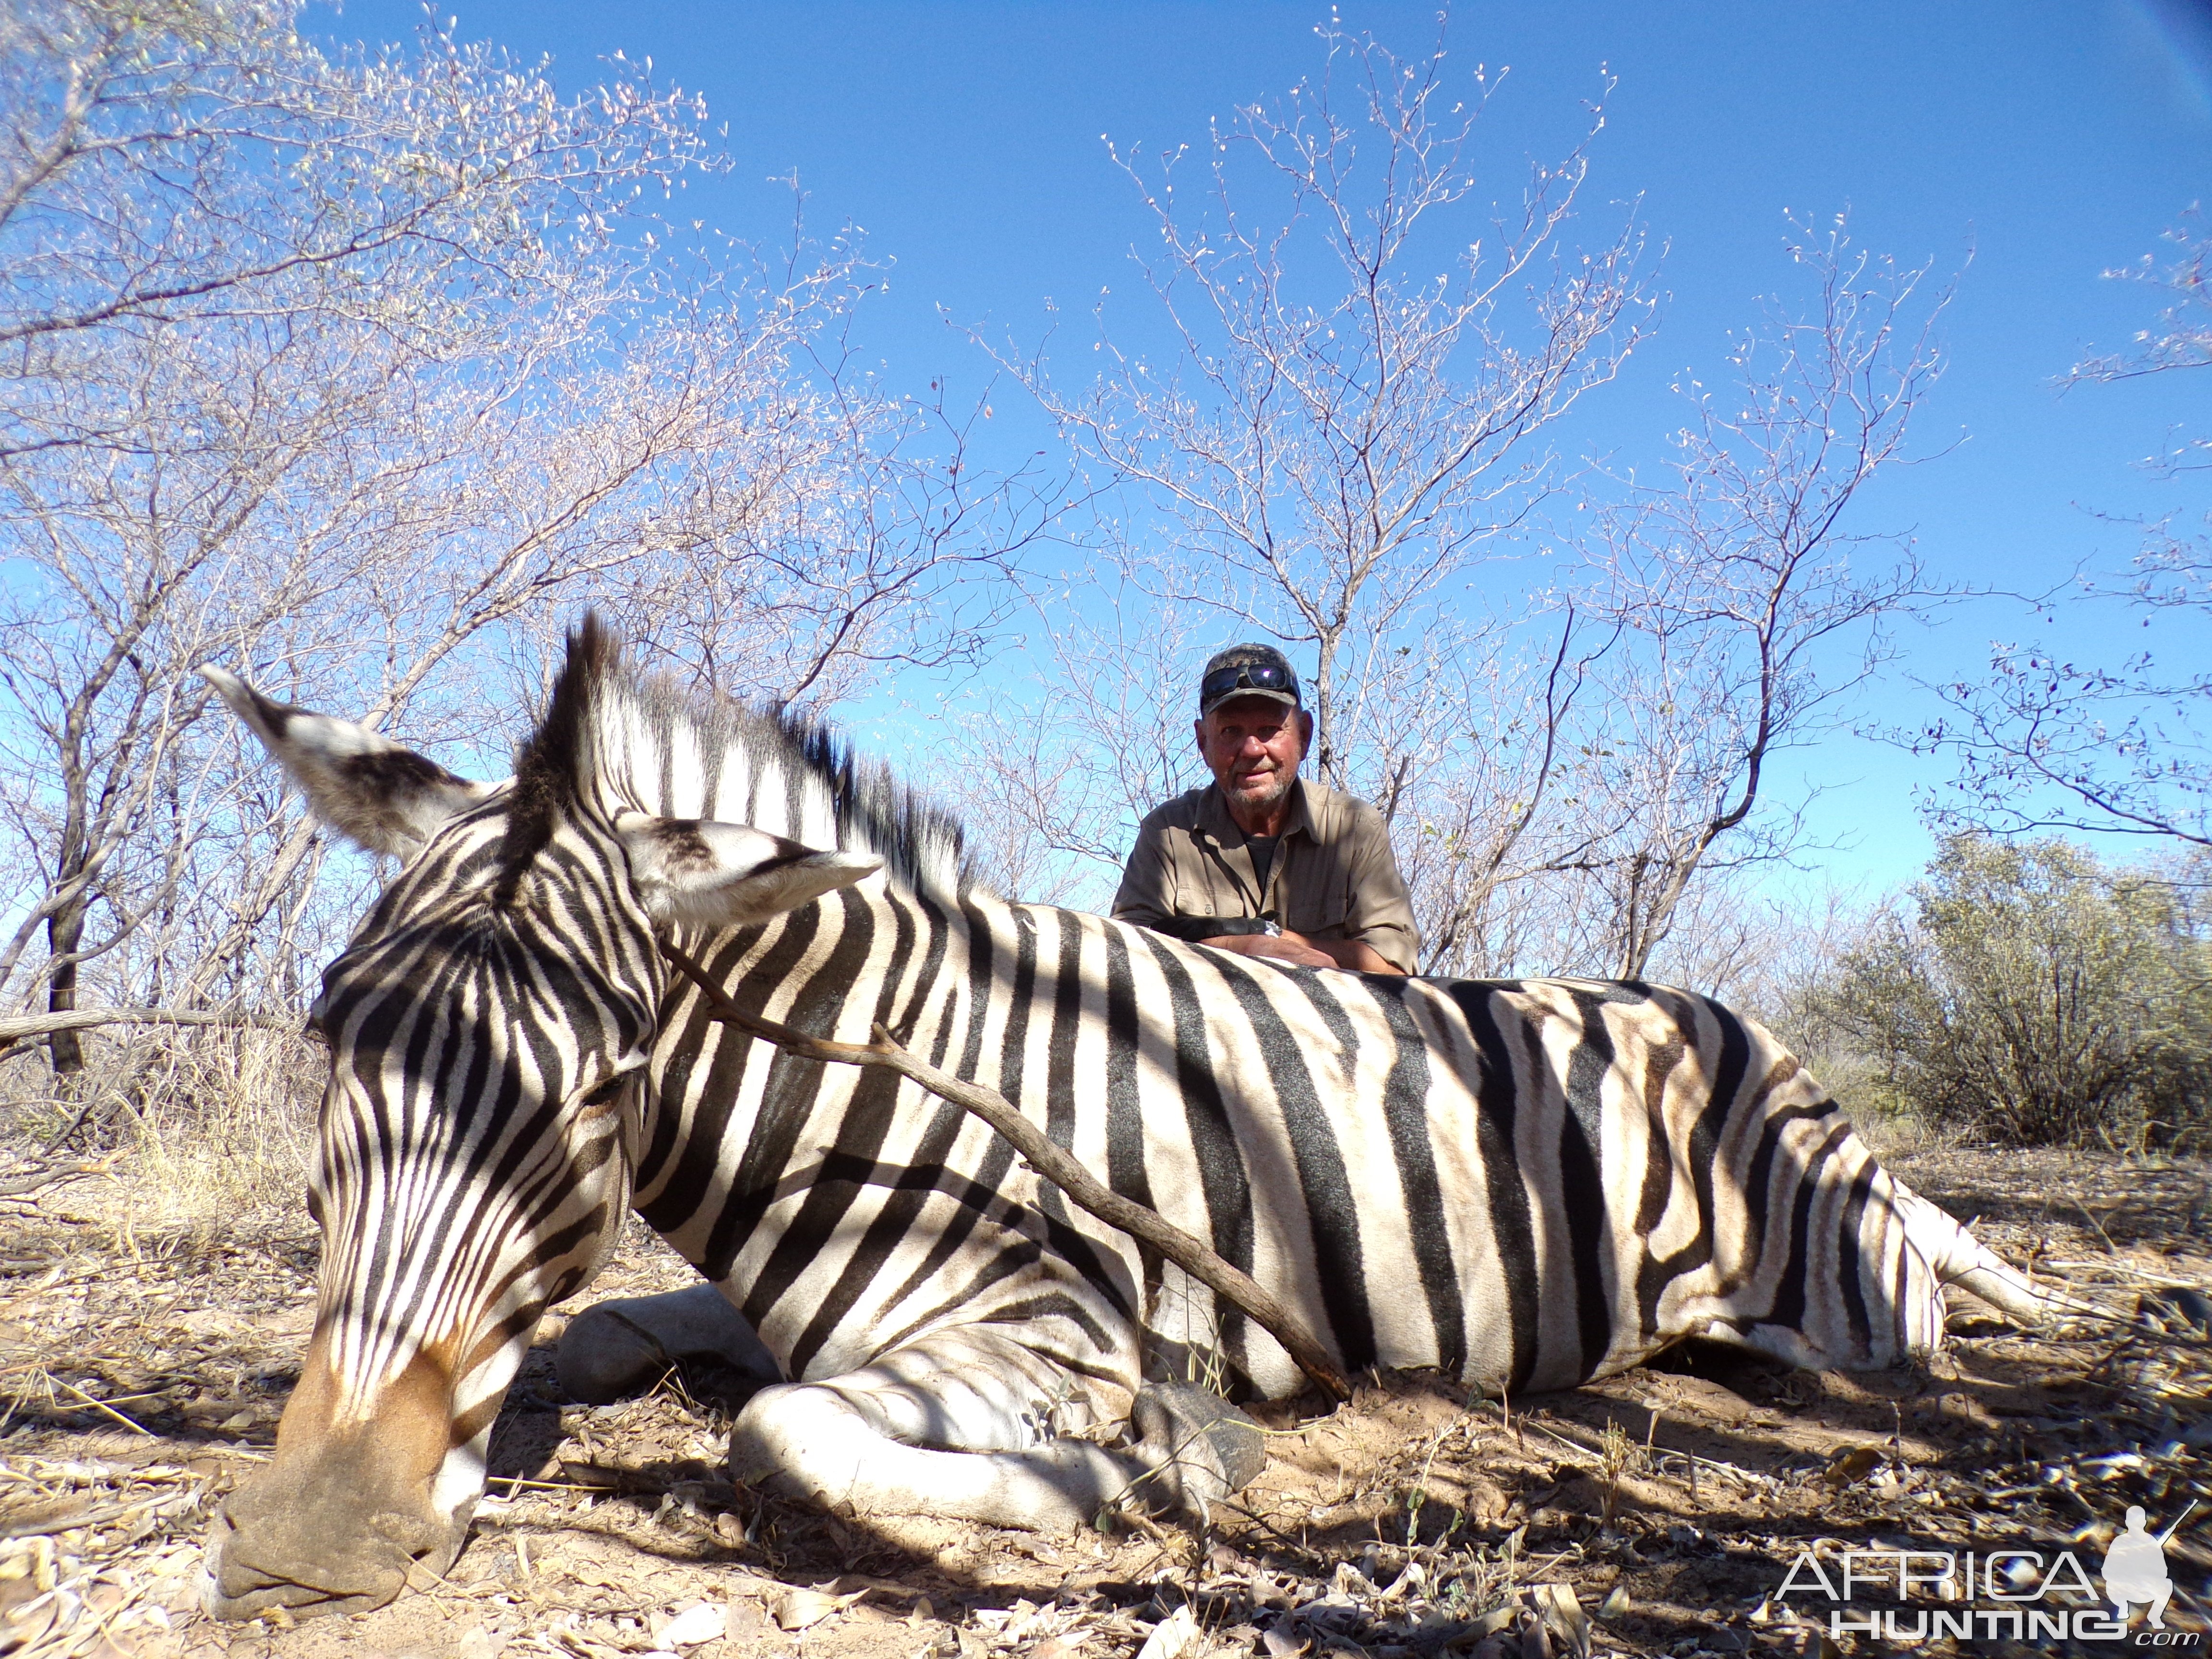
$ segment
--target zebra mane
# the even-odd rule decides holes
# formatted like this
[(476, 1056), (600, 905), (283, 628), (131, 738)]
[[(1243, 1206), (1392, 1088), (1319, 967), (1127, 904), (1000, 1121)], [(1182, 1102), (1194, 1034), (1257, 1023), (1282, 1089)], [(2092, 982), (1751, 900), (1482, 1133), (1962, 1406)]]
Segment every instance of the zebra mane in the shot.
[(514, 791), (494, 893), (509, 903), (523, 872), (550, 839), (559, 812), (580, 800), (634, 805), (666, 816), (739, 821), (817, 848), (872, 853), (884, 859), (890, 876), (919, 892), (952, 903), (978, 881), (958, 820), (899, 782), (884, 763), (860, 758), (826, 722), (791, 710), (760, 710), (725, 696), (706, 696), (665, 677), (640, 678), (627, 669), (619, 642), (588, 612), (567, 641), (567, 653), (542, 721), (517, 752)]

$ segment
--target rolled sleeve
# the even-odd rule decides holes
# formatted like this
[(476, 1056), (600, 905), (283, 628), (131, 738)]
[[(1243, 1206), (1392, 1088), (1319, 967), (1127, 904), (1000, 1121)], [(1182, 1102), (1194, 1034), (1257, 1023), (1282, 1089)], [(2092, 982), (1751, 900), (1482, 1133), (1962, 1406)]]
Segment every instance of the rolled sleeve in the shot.
[(1174, 868), (1164, 826), (1157, 811), (1143, 822), (1109, 912), (1114, 920), (1155, 928), (1176, 915)]
[(1418, 971), (1421, 939), (1410, 898), (1397, 867), (1385, 823), (1372, 807), (1361, 803), (1357, 812), (1352, 849), (1351, 909), (1346, 919), (1346, 936), (1369, 945), (1389, 962), (1409, 974)]

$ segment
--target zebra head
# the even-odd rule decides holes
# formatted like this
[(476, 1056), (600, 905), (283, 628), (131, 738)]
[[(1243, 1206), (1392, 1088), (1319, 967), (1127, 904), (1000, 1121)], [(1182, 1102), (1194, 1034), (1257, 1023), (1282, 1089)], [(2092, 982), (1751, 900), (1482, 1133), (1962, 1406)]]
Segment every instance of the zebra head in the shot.
[(270, 700), (221, 669), (202, 671), (298, 785), (319, 818), (366, 848), (401, 860), (402, 868), (325, 977), (312, 1022), (329, 1043), (331, 1063), (309, 1200), (325, 1238), (317, 1322), (269, 1470), (228, 1499), (213, 1530), (204, 1597), (211, 1612), (240, 1619), (271, 1607), (358, 1612), (391, 1600), (416, 1565), (441, 1572), (458, 1552), (482, 1486), (491, 1424), (543, 1310), (588, 1281), (611, 1246), (628, 1207), (648, 1057), (667, 981), (656, 930), (676, 926), (721, 929), (767, 921), (878, 870), (873, 856), (815, 850), (744, 825), (655, 816), (599, 775), (605, 734), (594, 705), (618, 674), (615, 647), (588, 617), (508, 782), (471, 783), (363, 726)]

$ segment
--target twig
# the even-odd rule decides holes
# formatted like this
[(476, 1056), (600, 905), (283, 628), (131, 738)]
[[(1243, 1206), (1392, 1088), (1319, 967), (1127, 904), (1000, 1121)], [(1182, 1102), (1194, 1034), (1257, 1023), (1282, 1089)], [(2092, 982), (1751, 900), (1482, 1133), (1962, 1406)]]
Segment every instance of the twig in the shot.
[(137, 1434), (148, 1437), (155, 1437), (151, 1431), (102, 1401), (94, 1396), (63, 1378), (47, 1372), (48, 1379), (85, 1401), (93, 1408), (111, 1418)]
[[(598, 1483), (568, 1481), (550, 1481), (515, 1477), (487, 1476), (486, 1485), (506, 1485), (513, 1491), (571, 1492), (604, 1497), (615, 1491), (617, 1483)], [(648, 1484), (639, 1492), (629, 1495), (640, 1496), (654, 1495), (659, 1489), (650, 1486), (651, 1477), (645, 1477)], [(630, 1471), (608, 1470), (609, 1475), (623, 1476), (629, 1474)]]
[(131, 1502), (112, 1503), (57, 1516), (0, 1522), (0, 1540), (29, 1537), (49, 1536), (91, 1526), (96, 1526), (146, 1507), (150, 1499)]
[[(1648, 1441), (1646, 1449), (1653, 1450), (1655, 1462), (1670, 1457), (1680, 1458), (1692, 1468), (1702, 1467), (1730, 1476), (1747, 1485), (1771, 1487), (1779, 1484), (1774, 1477), (1723, 1461), (1709, 1458), (1674, 1448), (1650, 1448)], [(1551, 1422), (1534, 1425), (1538, 1433), (1547, 1435), (1565, 1447), (1595, 1458), (1602, 1465), (1602, 1448), (1588, 1446), (1577, 1436), (1591, 1432), (1581, 1425), (1555, 1419)]]
[(1007, 1141), (1036, 1172), (1098, 1219), (1146, 1243), (1249, 1316), (1283, 1346), (1307, 1376), (1338, 1403), (1352, 1399), (1352, 1385), (1326, 1352), (1291, 1312), (1252, 1278), (1152, 1210), (1124, 1197), (1099, 1182), (997, 1092), (946, 1073), (917, 1058), (896, 1041), (879, 1022), (871, 1027), (874, 1041), (863, 1046), (817, 1038), (749, 1013), (738, 1007), (699, 964), (678, 947), (664, 940), (661, 950), (706, 997), (712, 1017), (802, 1057), (830, 1063), (884, 1066), (981, 1119)]
[(2117, 1255), (2118, 1252), (2109, 1235), (2097, 1218), (2079, 1198), (2072, 1198), (2069, 1200), (2090, 1224), (2102, 1241), (2109, 1254)]
[(2212, 1285), (2200, 1280), (2190, 1280), (2143, 1270), (2118, 1261), (2051, 1261), (2045, 1264), (2047, 1267), (2099, 1270), (2118, 1273), (2164, 1288), (2195, 1290), (2203, 1292), (2212, 1291)]

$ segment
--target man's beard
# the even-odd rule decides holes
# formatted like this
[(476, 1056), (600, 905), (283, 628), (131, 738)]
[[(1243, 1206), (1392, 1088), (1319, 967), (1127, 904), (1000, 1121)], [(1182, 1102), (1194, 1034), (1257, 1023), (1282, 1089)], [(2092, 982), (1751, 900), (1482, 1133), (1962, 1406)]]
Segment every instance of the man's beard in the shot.
[(1279, 769), (1271, 773), (1258, 775), (1242, 781), (1234, 781), (1225, 792), (1233, 805), (1247, 811), (1272, 808), (1285, 797), (1296, 779), (1295, 772), (1286, 769)]

